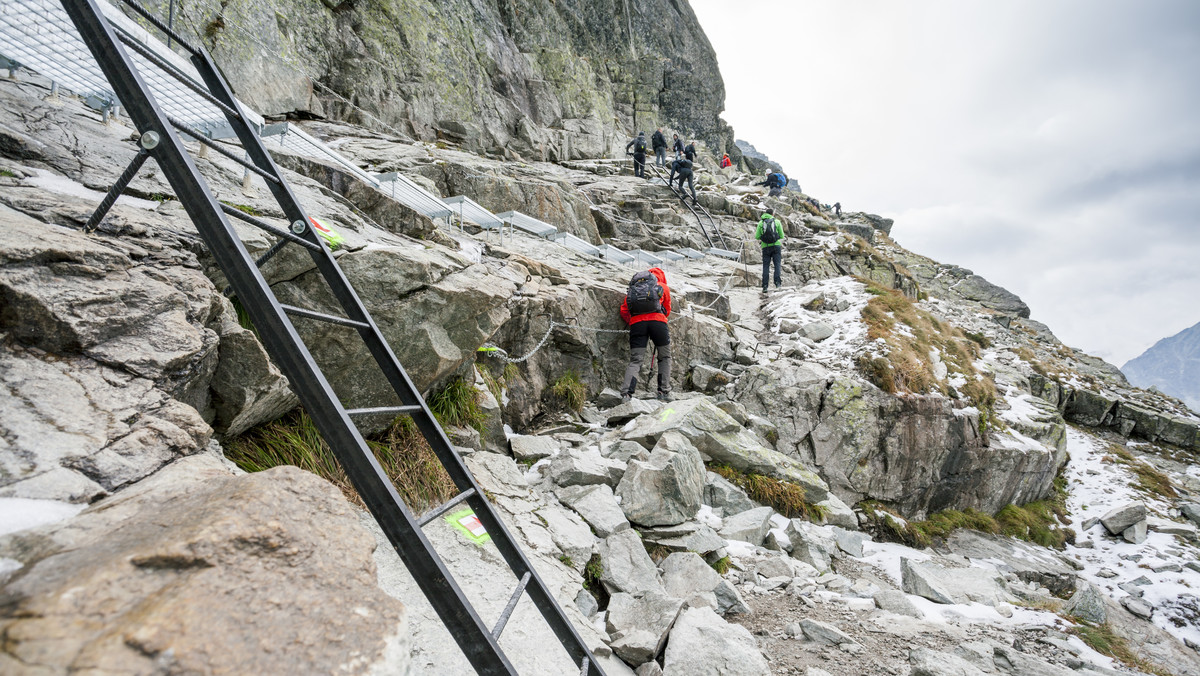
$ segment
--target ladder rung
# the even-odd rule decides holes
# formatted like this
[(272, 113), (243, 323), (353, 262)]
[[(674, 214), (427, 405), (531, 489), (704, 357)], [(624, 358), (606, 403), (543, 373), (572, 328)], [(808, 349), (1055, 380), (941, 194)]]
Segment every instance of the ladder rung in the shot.
[(288, 244), (289, 240), (281, 238), (263, 254), (255, 260), (256, 267), (260, 268), (264, 265)]
[(189, 136), (195, 140), (267, 180), (277, 184), (281, 183), (279, 178), (260, 168), (251, 162), (240, 158), (235, 154), (205, 136), (200, 132), (192, 128), (188, 125), (172, 117), (167, 116), (168, 121), (179, 131)]
[(511, 595), (509, 600), (499, 617), (495, 626), (492, 630), (492, 634), (495, 639), (499, 639), (503, 630), (531, 577), (531, 571), (526, 571)]
[(350, 409), (346, 410), (346, 413), (351, 416), (383, 414), (406, 414), (411, 415), (423, 410), (423, 407), (416, 405), (406, 406), (380, 407), (372, 408)]
[(293, 315), (301, 316), (320, 321), (361, 329), (369, 329), (370, 325), (366, 323), (353, 320), (343, 317), (321, 313), (293, 306), (281, 304), (281, 308), (287, 313)]
[(218, 202), (221, 210), (227, 214), (277, 236), (302, 246), (313, 251), (321, 251), (320, 245), (302, 238), (292, 233), (243, 212), (222, 202)]
[(126, 5), (171, 38), (187, 51), (193, 54), (198, 54), (199, 50), (186, 41), (177, 33), (138, 3), (133, 0), (122, 0)]
[(475, 494), (475, 488), (470, 488), (438, 507), (417, 519), (418, 526), (422, 527), (437, 518), (468, 498)]

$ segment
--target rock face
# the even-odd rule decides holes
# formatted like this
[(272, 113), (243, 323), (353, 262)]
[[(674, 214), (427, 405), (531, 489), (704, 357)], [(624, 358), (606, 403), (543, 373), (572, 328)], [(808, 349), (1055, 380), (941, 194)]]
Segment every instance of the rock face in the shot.
[[(210, 49), (238, 95), (265, 114), (299, 113), (336, 116), (424, 140), (447, 140), (479, 152), (540, 159), (566, 159), (604, 156), (624, 147), (629, 130), (669, 126), (737, 155), (728, 127), (717, 117), (724, 107), (724, 88), (713, 51), (689, 5), (661, 0), (640, 0), (635, 3), (546, 0), (478, 7), (466, 1), (405, 0), (385, 5), (344, 3), (313, 4), (291, 0), (232, 7), (215, 2), (201, 2), (175, 24)], [(159, 14), (166, 17), (166, 2), (154, 2)], [(369, 113), (347, 106), (349, 98)]]
[(630, 521), (645, 526), (676, 525), (694, 517), (700, 507), (705, 473), (703, 463), (696, 448), (683, 436), (675, 433), (667, 433), (659, 440), (647, 461), (632, 460), (615, 492), (621, 499), (621, 507)]
[(776, 447), (820, 470), (831, 489), (843, 502), (853, 504), (868, 497), (896, 505), (904, 514), (920, 514), (950, 508), (973, 508), (993, 512), (1008, 504), (1026, 502), (1041, 497), (1049, 487), (1059, 466), (1067, 459), (1063, 450), (989, 447), (975, 416), (956, 413), (950, 400), (939, 396), (892, 397), (870, 385), (837, 378), (818, 364), (796, 363), (784, 368), (750, 367), (737, 383), (736, 398), (752, 413), (775, 416), (780, 438)]
[[(67, 525), (20, 533), (0, 540), (0, 555), (24, 563), (6, 585), (0, 628), (7, 638), (0, 655), (0, 665), (6, 673), (32, 669), (65, 674), (88, 668), (125, 673), (167, 670), (192, 673), (226, 672), (371, 673), (376, 668), (399, 674), (407, 670), (409, 646), (404, 607), (377, 588), (372, 554), (375, 544), (344, 497), (329, 483), (290, 467), (236, 477), (210, 455), (178, 461), (146, 481), (88, 509)], [(288, 646), (288, 650), (269, 650), (263, 646)]]

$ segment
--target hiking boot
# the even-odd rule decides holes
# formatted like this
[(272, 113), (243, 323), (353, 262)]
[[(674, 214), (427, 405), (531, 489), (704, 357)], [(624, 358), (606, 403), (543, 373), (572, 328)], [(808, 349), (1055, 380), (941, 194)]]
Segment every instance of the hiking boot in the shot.
[(673, 397), (670, 392), (659, 392), (657, 395), (657, 400), (665, 402), (669, 402), (673, 400)]
[(627, 394), (622, 394), (621, 396), (621, 400), (622, 404), (624, 404), (629, 403), (631, 399), (631, 395)]

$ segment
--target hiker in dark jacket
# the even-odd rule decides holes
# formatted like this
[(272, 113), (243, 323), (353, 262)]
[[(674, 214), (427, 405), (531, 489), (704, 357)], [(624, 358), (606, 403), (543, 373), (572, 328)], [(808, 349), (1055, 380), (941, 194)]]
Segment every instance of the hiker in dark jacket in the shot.
[(688, 145), (684, 147), (683, 152), (686, 159), (693, 162), (697, 154), (697, 150), (695, 145), (696, 141), (692, 140)]
[(694, 185), (694, 178), (693, 163), (688, 159), (677, 159), (672, 162), (671, 171), (668, 183), (670, 186), (677, 178), (679, 185), (678, 189), (682, 199), (684, 199), (684, 181), (686, 180), (691, 193), (693, 204), (697, 201)]
[(656, 159), (656, 165), (662, 167), (666, 165), (666, 151), (667, 143), (661, 128), (658, 128), (652, 136), (651, 142)]
[(635, 293), (635, 288), (644, 288), (649, 280), (644, 272), (635, 274), (630, 286), (630, 290), (620, 308), (620, 315), (629, 327), (631, 355), (621, 387), (622, 400), (627, 401), (634, 395), (637, 378), (644, 360), (648, 342), (653, 341), (657, 352), (657, 366), (658, 372), (657, 399), (669, 402), (671, 385), (670, 379), (671, 371), (670, 337), (667, 323), (671, 310), (671, 299), (664, 272), (656, 266), (648, 271), (661, 290), (661, 296), (656, 307), (636, 307), (642, 304), (654, 305), (652, 301), (648, 303), (645, 299), (633, 298), (634, 310), (646, 310), (635, 314), (630, 311), (631, 294)]
[(836, 202), (833, 206), (836, 216), (840, 218), (842, 211), (840, 202)]
[(769, 196), (773, 197), (777, 197), (781, 194), (783, 187), (787, 185), (788, 179), (785, 174), (778, 172), (769, 172), (764, 181), (754, 185), (769, 187)]
[(626, 153), (629, 154), (631, 146), (633, 149), (633, 166), (635, 177), (645, 178), (645, 158), (647, 147), (644, 131), (639, 131), (638, 137), (630, 141), (626, 147)]
[(772, 210), (768, 206), (764, 211), (756, 228), (755, 237), (760, 243), (762, 254), (762, 293), (767, 293), (771, 265), (774, 265), (774, 283), (777, 290), (781, 285), (781, 253), (784, 236), (782, 223), (772, 215)]
[(683, 150), (683, 143), (677, 134), (675, 134), (672, 148), (675, 153), (675, 158), (680, 160)]

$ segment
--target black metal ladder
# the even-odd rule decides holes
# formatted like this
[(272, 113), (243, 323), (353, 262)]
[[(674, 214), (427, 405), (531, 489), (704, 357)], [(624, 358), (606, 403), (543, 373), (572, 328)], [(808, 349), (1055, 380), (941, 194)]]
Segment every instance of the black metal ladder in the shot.
[[(193, 46), (133, 0), (124, 0), (126, 4), (188, 53), (203, 82), (197, 83), (148, 48), (108, 24), (95, 0), (60, 0), (140, 134), (138, 153), (89, 220), (87, 230), (93, 230), (147, 159), (155, 159), (258, 331), (265, 347), (285, 375), (357, 491), (478, 674), (517, 674), (498, 640), (521, 595), (527, 594), (583, 676), (603, 676), (603, 671), (496, 513), (471, 475), (318, 234), (205, 50)], [(423, 526), (463, 503), (471, 507), (519, 583), (492, 628), (484, 623), (422, 531)], [(453, 499), (418, 519), (405, 505), (352, 420), (354, 416), (409, 415), (460, 491)], [(332, 323), (358, 332), (400, 401), (400, 406), (344, 409), (289, 317)], [(218, 202), (184, 147), (180, 132), (232, 159), (263, 179), (291, 225), (285, 230)], [(245, 160), (162, 112), (125, 46), (188, 87), (223, 113), (249, 159)], [(341, 316), (280, 304), (258, 268), (288, 244), (305, 248), (342, 309)], [(226, 216), (240, 219), (279, 238), (258, 261), (251, 258)]]
[(673, 194), (677, 196), (696, 218), (698, 224), (710, 247), (717, 246), (704, 224), (704, 219), (707, 218), (709, 224), (720, 242), (721, 249), (727, 249), (724, 237), (712, 216), (698, 201), (689, 204), (683, 191), (682, 186), (677, 190), (674, 185), (657, 165), (647, 164), (646, 166), (652, 169), (658, 178), (664, 181)]

